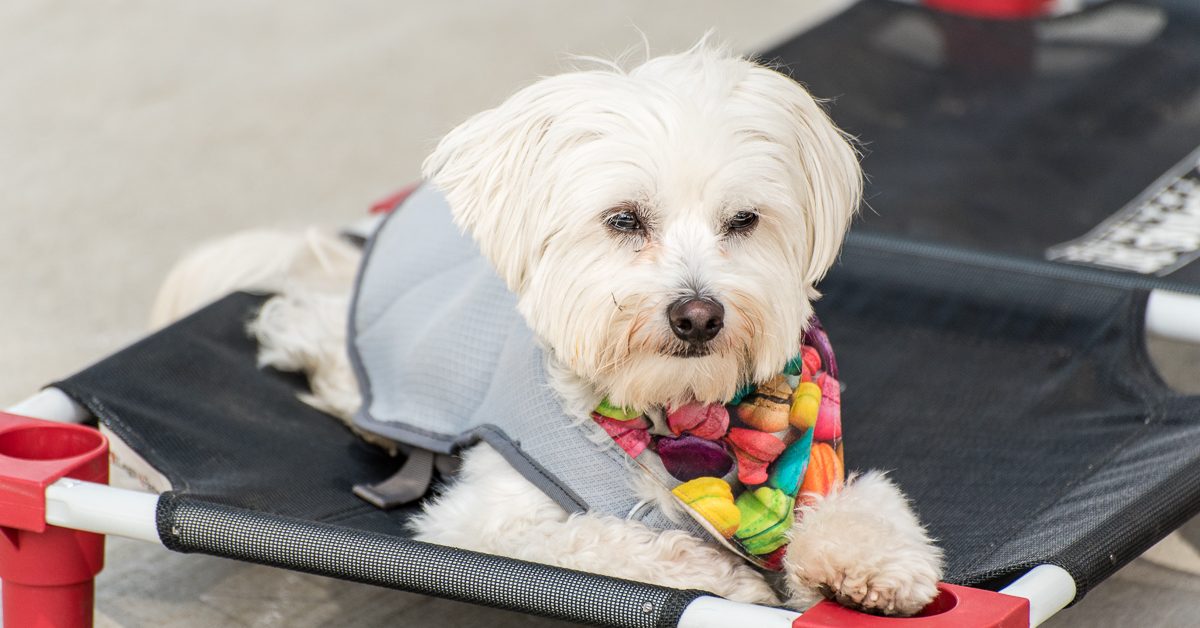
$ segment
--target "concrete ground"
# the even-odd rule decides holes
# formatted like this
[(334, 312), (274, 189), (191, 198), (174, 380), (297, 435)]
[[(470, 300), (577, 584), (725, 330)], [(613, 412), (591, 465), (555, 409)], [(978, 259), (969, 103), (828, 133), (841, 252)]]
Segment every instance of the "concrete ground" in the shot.
[[(9, 0), (0, 7), (0, 205), (0, 295), (0, 405), (18, 400), (54, 378), (69, 373), (139, 337), (159, 279), (184, 250), (207, 238), (254, 226), (341, 224), (360, 216), (367, 203), (416, 177), (419, 161), (442, 131), (535, 78), (565, 68), (563, 52), (614, 56), (641, 43), (640, 28), (658, 53), (687, 47), (711, 26), (739, 50), (762, 49), (841, 5), (844, 0), (762, 1), (750, 5), (713, 1), (571, 3), (542, 1), (477, 0), (449, 3), (364, 0), (320, 4), (261, 0), (211, 0), (203, 3), (100, 0), (84, 3)], [(551, 625), (523, 616), (205, 557), (176, 555), (157, 548), (116, 539), (109, 542), (108, 567), (97, 583), (99, 626), (214, 626)], [(1200, 625), (1200, 559), (1190, 543), (1200, 541), (1200, 525), (1193, 522), (1185, 533), (1131, 565), (1051, 624), (1055, 626)], [(1200, 383), (1200, 356), (1159, 342), (1154, 349), (1165, 369), (1184, 385)]]

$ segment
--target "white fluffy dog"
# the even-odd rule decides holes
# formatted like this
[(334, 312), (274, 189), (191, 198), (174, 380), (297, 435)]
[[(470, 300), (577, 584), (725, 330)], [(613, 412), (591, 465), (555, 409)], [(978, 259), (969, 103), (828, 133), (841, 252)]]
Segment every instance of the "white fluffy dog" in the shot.
[[(471, 234), (519, 301), (519, 310), (544, 345), (549, 371), (567, 412), (585, 420), (601, 398), (637, 410), (729, 400), (743, 383), (768, 380), (793, 355), (812, 312), (814, 285), (831, 266), (860, 199), (861, 173), (853, 146), (800, 84), (773, 70), (703, 43), (684, 53), (652, 59), (627, 72), (613, 66), (544, 78), (449, 132), (425, 163), (425, 178), (446, 193), (458, 225)], [(662, 532), (616, 517), (589, 514), (571, 517), (483, 443), (464, 452), (460, 477), (414, 523), (417, 539), (675, 587), (707, 590), (735, 600), (806, 607), (825, 596), (875, 612), (911, 615), (935, 597), (942, 559), (897, 487), (879, 472), (863, 473), (798, 517), (784, 563), (784, 578), (773, 587), (760, 572), (710, 541), (676, 531)], [(154, 311), (162, 323), (237, 285), (278, 290), (254, 324), (263, 364), (306, 372), (313, 381), (313, 404), (347, 419), (360, 402), (344, 349), (347, 294), (357, 253), (331, 235), (247, 235), (211, 245), (175, 269)], [(666, 509), (671, 495), (656, 494)], [(855, 416), (852, 421), (887, 420)]]

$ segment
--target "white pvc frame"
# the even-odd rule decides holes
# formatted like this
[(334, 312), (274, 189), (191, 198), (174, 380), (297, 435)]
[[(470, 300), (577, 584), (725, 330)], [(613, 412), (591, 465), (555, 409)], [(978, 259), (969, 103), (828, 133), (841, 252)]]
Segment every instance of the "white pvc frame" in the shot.
[[(46, 522), (57, 526), (161, 544), (156, 524), (157, 494), (62, 478), (46, 488)], [(682, 614), (679, 625), (685, 628), (726, 628), (732, 625), (747, 625), (786, 628), (801, 614), (794, 611), (735, 602), (711, 596), (703, 596), (693, 601)], [(1075, 582), (1068, 572), (1055, 565), (1039, 565), (1000, 592), (1030, 600), (1030, 626), (1037, 626), (1048, 619), (1072, 601), (1076, 593)], [(1151, 333), (1172, 339), (1200, 344), (1200, 296), (1156, 290), (1150, 294), (1146, 314), (1146, 328)], [(88, 419), (90, 414), (59, 389), (48, 388), (10, 408), (11, 413), (65, 423), (79, 423)]]
[(1163, 290), (1153, 290), (1149, 296), (1146, 308), (1145, 325), (1149, 333), (1171, 339), (1200, 345), (1200, 296)]

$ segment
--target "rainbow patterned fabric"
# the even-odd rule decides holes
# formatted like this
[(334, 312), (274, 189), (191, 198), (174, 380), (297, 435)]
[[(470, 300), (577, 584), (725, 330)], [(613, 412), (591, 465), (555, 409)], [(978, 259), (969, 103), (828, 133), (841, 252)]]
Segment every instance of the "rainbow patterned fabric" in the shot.
[(591, 416), (637, 464), (671, 490), (687, 512), (720, 541), (756, 565), (769, 570), (779, 570), (790, 530), (799, 515), (798, 507), (838, 489), (845, 480), (837, 366), (829, 340), (819, 321), (813, 316), (799, 352), (780, 373), (762, 384), (745, 386), (727, 404), (691, 404), (663, 411), (659, 428), (645, 415), (601, 403)]

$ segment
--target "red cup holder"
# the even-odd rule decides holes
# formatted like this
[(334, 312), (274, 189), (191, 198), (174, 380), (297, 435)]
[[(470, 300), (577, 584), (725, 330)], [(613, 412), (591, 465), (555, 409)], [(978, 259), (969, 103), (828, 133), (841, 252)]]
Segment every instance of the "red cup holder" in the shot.
[(923, 4), (934, 10), (976, 18), (1008, 20), (1026, 20), (1040, 18), (1051, 15), (1055, 9), (1064, 8), (1057, 0), (924, 0)]
[(108, 480), (107, 439), (93, 428), (52, 422), (0, 412), (0, 578), (3, 582), (3, 624), (14, 626), (42, 626), (60, 628), (91, 626), (95, 576), (103, 568), (104, 536), (95, 533), (49, 525), (46, 521), (46, 488), (63, 478), (102, 483)]
[(939, 593), (937, 597), (913, 617), (920, 618), (936, 616), (953, 610), (958, 606), (959, 600), (956, 594), (943, 584), (939, 583), (938, 588)]
[(105, 445), (105, 439), (95, 430), (79, 426), (67, 425), (33, 425), (11, 429), (0, 433), (0, 456), (24, 460), (48, 461), (75, 458), (102, 449)]
[(108, 483), (107, 439), (95, 429), (79, 425), (58, 423), (0, 412), (0, 526), (40, 532), (45, 528), (45, 506), (44, 493), (47, 486), (64, 477), (93, 482)]
[(1029, 600), (995, 592), (942, 583), (937, 584), (939, 595), (919, 613), (911, 617), (888, 617), (865, 614), (839, 605), (830, 601), (823, 601), (804, 613), (793, 622), (793, 628), (828, 628), (838, 626), (850, 626), (861, 628), (1029, 628)]

